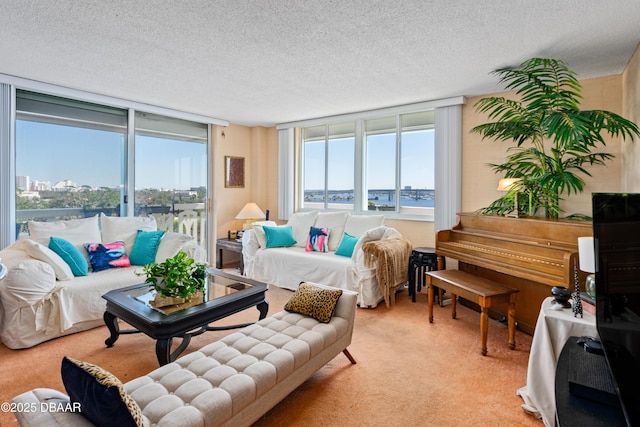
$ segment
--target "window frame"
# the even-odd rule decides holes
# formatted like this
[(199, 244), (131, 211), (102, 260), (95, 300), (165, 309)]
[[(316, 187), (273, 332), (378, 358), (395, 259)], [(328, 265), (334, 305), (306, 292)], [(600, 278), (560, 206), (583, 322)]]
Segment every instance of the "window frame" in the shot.
[[(213, 175), (213, 154), (211, 125), (229, 126), (229, 121), (170, 109), (83, 91), (8, 75), (0, 74), (0, 145), (0, 163), (2, 167), (0, 173), (0, 238), (0, 248), (7, 246), (15, 241), (16, 174), (15, 155), (16, 91), (20, 90), (85, 102), (129, 110), (129, 138), (133, 137), (133, 116), (136, 111), (146, 112), (168, 117), (201, 123), (207, 125), (207, 155), (210, 160), (207, 165), (209, 186)], [(208, 233), (207, 242), (215, 232), (214, 212), (211, 208), (212, 188), (207, 193), (207, 222), (212, 226)], [(126, 156), (129, 162), (128, 169), (125, 173), (132, 177), (134, 158), (131, 144), (125, 144), (128, 146)], [(123, 197), (133, 193), (133, 181), (128, 179)], [(125, 204), (128, 208), (122, 215), (133, 216), (133, 202)], [(213, 247), (208, 243), (206, 247)]]
[[(394, 114), (365, 115), (353, 120), (354, 136), (354, 203), (347, 208), (341, 209), (360, 215), (365, 214), (380, 214), (380, 210), (369, 210), (367, 205), (369, 188), (367, 178), (367, 144), (367, 137), (373, 133), (366, 132), (366, 122), (371, 121), (388, 119), (394, 121), (393, 135), (395, 136), (394, 181), (394, 190), (395, 200), (400, 200), (402, 177), (402, 134), (404, 130), (402, 123), (402, 117), (406, 115), (424, 112), (430, 112), (435, 116), (435, 107), (402, 111)], [(324, 168), (325, 198), (321, 210), (331, 211), (340, 210), (339, 206), (331, 206), (327, 198), (329, 161), (328, 155), (329, 143), (331, 139), (329, 129), (333, 126), (339, 124), (343, 125), (351, 122), (338, 120), (296, 128), (298, 144), (297, 168), (298, 172), (296, 177), (298, 192), (295, 206), (296, 210), (303, 211), (318, 209), (316, 206), (310, 207), (305, 206), (305, 141), (304, 131), (309, 128), (323, 126), (325, 130), (324, 142)], [(386, 217), (391, 218), (430, 221), (434, 220), (435, 207), (414, 208), (403, 206), (399, 203), (395, 203), (393, 211), (383, 211)], [(432, 118), (430, 122), (420, 126), (418, 130), (435, 130), (435, 119)], [(432, 155), (435, 161), (435, 146)]]
[[(331, 169), (330, 164), (331, 155), (330, 154), (332, 142), (338, 141), (342, 139), (349, 139), (353, 138), (353, 156), (354, 160), (353, 189), (355, 195), (356, 186), (355, 169), (355, 160), (357, 156), (356, 143), (356, 127), (354, 122), (352, 127), (350, 122), (322, 125), (310, 127), (317, 128), (323, 127), (324, 131), (322, 136), (313, 136), (306, 139), (304, 130), (309, 128), (302, 128), (299, 130), (300, 134), (300, 143), (299, 147), (301, 171), (298, 177), (298, 181), (301, 192), (299, 200), (298, 208), (304, 210), (318, 209), (331, 211), (340, 210), (354, 211), (356, 205), (347, 204), (331, 203), (329, 196), (330, 188), (330, 179), (329, 174)], [(315, 206), (313, 202), (308, 203), (305, 199), (306, 181), (305, 157), (307, 153), (306, 146), (306, 142), (321, 142), (323, 154), (323, 200), (314, 203), (323, 207)], [(338, 129), (338, 132), (333, 133), (331, 128)]]

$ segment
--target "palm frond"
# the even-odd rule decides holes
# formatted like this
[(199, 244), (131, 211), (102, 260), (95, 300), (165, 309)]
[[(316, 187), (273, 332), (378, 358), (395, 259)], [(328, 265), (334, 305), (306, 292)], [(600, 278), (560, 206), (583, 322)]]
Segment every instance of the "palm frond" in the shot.
[[(583, 192), (585, 184), (580, 175), (591, 176), (586, 166), (605, 165), (614, 155), (593, 150), (606, 145), (605, 134), (632, 140), (640, 138), (639, 127), (632, 122), (614, 113), (601, 110), (580, 110), (581, 86), (576, 74), (562, 60), (543, 58), (531, 58), (515, 68), (500, 68), (493, 72), (505, 87), (520, 96), (520, 100), (507, 99), (503, 97), (489, 97), (480, 99), (475, 105), (477, 111), (487, 114), (491, 122), (474, 127), (471, 132), (478, 133), (485, 139), (500, 141), (512, 141), (515, 145), (507, 149), (508, 156), (503, 164), (489, 164), (494, 171), (507, 177), (520, 178), (530, 201), (529, 211), (534, 212), (538, 209), (543, 209), (548, 217), (556, 217), (562, 211), (559, 207), (560, 195)], [(497, 212), (502, 212), (509, 208), (511, 194), (495, 201), (488, 209)]]

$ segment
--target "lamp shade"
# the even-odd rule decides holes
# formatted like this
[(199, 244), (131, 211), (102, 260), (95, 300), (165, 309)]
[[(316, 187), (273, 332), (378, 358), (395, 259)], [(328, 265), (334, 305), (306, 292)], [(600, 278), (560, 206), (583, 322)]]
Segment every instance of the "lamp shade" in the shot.
[(595, 273), (595, 263), (594, 246), (594, 242), (593, 237), (579, 237), (578, 240), (579, 260), (580, 264), (580, 270), (590, 273)]
[(497, 191), (504, 191), (517, 190), (520, 186), (519, 181), (522, 179), (518, 178), (504, 178), (500, 180), (498, 184)]
[(248, 202), (242, 209), (235, 217), (237, 219), (260, 219), (265, 217), (264, 212), (259, 208), (257, 204), (253, 202)]

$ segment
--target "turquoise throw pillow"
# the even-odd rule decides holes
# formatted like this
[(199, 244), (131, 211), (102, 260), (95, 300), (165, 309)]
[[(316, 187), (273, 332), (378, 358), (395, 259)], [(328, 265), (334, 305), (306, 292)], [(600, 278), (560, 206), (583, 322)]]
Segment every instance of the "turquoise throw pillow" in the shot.
[(129, 256), (130, 263), (133, 265), (145, 265), (154, 263), (159, 244), (165, 232), (166, 231), (146, 231), (138, 230), (136, 238), (133, 247)]
[(352, 257), (355, 246), (358, 241), (358, 238), (350, 235), (348, 233), (344, 233), (341, 241), (335, 253), (337, 255), (348, 257)]
[(293, 233), (292, 226), (284, 226), (278, 227), (262, 226), (265, 233), (266, 241), (266, 248), (283, 247), (287, 247), (295, 245), (298, 242), (293, 238)]
[(54, 237), (50, 237), (50, 239), (48, 247), (61, 257), (69, 266), (74, 276), (87, 276), (88, 272), (88, 264), (85, 258), (79, 250), (71, 243), (65, 239)]

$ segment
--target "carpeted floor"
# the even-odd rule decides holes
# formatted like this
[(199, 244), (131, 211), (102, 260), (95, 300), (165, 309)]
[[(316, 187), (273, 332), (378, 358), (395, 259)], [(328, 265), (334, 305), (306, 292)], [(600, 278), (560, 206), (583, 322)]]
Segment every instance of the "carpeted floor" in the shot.
[[(434, 307), (434, 324), (428, 324), (426, 293), (419, 293), (417, 303), (412, 303), (404, 291), (396, 295), (396, 305), (390, 310), (383, 304), (374, 309), (358, 309), (352, 345), (348, 348), (358, 363), (353, 366), (341, 353), (258, 421), (253, 426), (331, 426), (346, 425), (369, 426), (542, 426), (541, 422), (523, 412), (520, 406), (523, 401), (514, 392), (526, 383), (526, 373), (531, 337), (518, 331), (516, 335), (516, 350), (508, 350), (507, 326), (491, 319), (489, 327), (488, 356), (480, 356), (479, 313), (459, 304), (457, 320), (450, 318), (450, 307)], [(157, 368), (154, 341), (142, 334), (121, 336), (113, 348), (106, 349), (103, 342), (109, 335), (105, 326), (54, 340), (26, 350), (12, 350), (0, 345), (0, 363), (3, 369), (0, 384), (0, 402), (7, 402), (15, 395), (35, 387), (48, 387), (64, 391), (59, 372), (61, 357), (66, 355), (100, 365), (125, 382)], [(272, 286), (268, 293), (270, 305), (269, 314), (280, 311), (292, 292)], [(194, 338), (185, 352), (191, 352), (231, 331), (207, 333)], [(229, 324), (257, 319), (257, 310), (247, 310), (225, 320)], [(18, 425), (11, 413), (0, 413), (0, 426)]]

